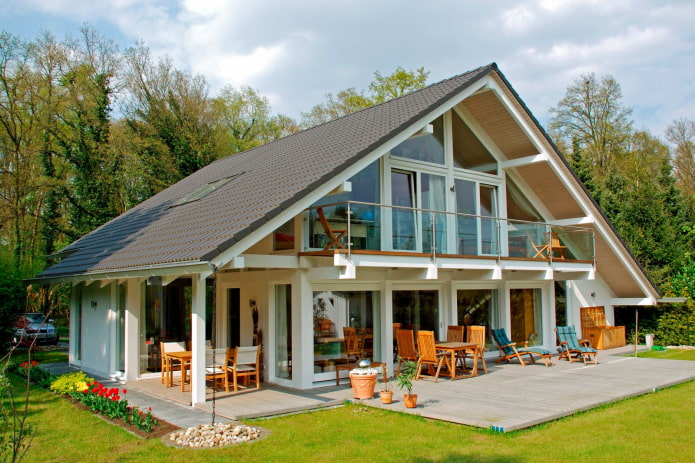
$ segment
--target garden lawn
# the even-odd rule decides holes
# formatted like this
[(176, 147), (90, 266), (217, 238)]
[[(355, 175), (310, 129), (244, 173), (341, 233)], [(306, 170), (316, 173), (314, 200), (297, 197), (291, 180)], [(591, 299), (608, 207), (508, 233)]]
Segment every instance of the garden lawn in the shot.
[(636, 357), (647, 358), (653, 358), (675, 360), (686, 360), (695, 361), (695, 349), (668, 349), (663, 351), (656, 351), (652, 350), (638, 353)]
[(121, 462), (226, 462), (233, 461), (256, 462), (354, 461), (489, 462), (537, 462), (560, 461), (623, 462), (644, 461), (681, 462), (695, 455), (695, 434), (691, 431), (695, 418), (695, 381), (650, 394), (606, 406), (522, 431), (504, 434), (356, 405), (349, 405), (327, 410), (245, 422), (269, 430), (270, 434), (266, 439), (222, 449), (206, 450), (183, 450), (165, 446), (159, 439), (144, 440), (104, 421), (90, 412), (77, 409), (67, 400), (39, 388), (32, 390), (31, 421), (39, 425), (25, 462), (78, 461)]

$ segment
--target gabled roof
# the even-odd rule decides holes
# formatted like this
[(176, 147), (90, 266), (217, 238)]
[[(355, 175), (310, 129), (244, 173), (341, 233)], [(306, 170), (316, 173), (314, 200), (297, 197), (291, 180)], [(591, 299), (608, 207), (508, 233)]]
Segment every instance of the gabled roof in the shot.
[[(221, 159), (205, 167), (74, 242), (61, 251), (62, 260), (39, 274), (36, 279), (52, 279), (166, 266), (207, 262), (352, 165), (421, 119), (427, 114), (493, 71), (499, 71), (493, 63), (392, 100), (250, 150)], [(182, 202), (184, 198), (213, 183), (227, 178), (231, 179), (210, 193), (190, 202)]]

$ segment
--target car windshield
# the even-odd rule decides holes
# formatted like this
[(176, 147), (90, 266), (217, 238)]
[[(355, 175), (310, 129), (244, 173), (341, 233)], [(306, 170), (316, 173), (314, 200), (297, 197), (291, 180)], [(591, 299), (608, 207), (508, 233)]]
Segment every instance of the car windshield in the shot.
[(40, 313), (29, 313), (25, 315), (27, 316), (26, 317), (30, 322), (35, 323), (40, 323), (44, 321), (44, 315)]

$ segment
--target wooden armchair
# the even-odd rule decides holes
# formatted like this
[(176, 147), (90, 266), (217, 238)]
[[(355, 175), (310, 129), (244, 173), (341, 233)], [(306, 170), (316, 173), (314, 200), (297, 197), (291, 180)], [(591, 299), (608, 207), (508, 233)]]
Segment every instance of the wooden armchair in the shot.
[[(167, 353), (172, 352), (177, 352), (186, 351), (184, 340), (179, 342), (160, 342), (161, 377), (161, 383), (166, 383), (168, 388), (170, 384), (173, 369), (174, 370), (180, 369), (180, 364), (178, 360), (174, 360), (167, 357)], [(184, 368), (190, 368), (190, 364), (187, 362), (184, 366)]]
[(260, 346), (241, 347), (237, 346), (232, 353), (229, 364), (227, 366), (227, 372), (232, 375), (233, 387), (234, 391), (238, 392), (238, 382), (239, 378), (243, 378), (244, 384), (248, 384), (248, 379), (255, 376), (256, 389), (260, 389)]
[(423, 365), (436, 366), (437, 368), (434, 378), (434, 382), (437, 382), (441, 368), (445, 361), (445, 355), (437, 352), (435, 345), (435, 337), (433, 331), (428, 331), (420, 330), (417, 335), (418, 337), (418, 350), (417, 371), (415, 380), (420, 380)]
[(230, 353), (228, 348), (205, 349), (205, 379), (212, 382), (212, 388), (216, 387), (220, 384), (224, 386), (226, 392), (229, 392), (229, 387), (227, 369), (229, 362)]
[(477, 344), (477, 347), (473, 353), (464, 352), (462, 359), (464, 368), (466, 367), (465, 363), (468, 356), (474, 360), (477, 357), (482, 364), (484, 372), (488, 373), (484, 357), (486, 338), (486, 330), (485, 326), (474, 326), (472, 325), (467, 327), (466, 342)]
[(357, 332), (356, 328), (348, 327), (343, 327), (343, 332), (345, 341), (346, 353), (348, 362), (356, 361), (364, 357), (364, 353), (362, 344)]
[(418, 358), (415, 346), (413, 330), (407, 330), (399, 329), (396, 334), (397, 347), (398, 353), (398, 363), (395, 376), (399, 375), (402, 362), (409, 361), (417, 362)]

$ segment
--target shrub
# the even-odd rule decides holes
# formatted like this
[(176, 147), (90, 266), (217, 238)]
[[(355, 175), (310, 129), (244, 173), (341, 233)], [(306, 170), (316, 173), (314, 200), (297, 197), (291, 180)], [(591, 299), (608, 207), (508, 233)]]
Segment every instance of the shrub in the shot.
[(76, 392), (81, 392), (88, 388), (88, 384), (93, 382), (95, 378), (88, 377), (83, 371), (77, 371), (79, 372), (68, 373), (61, 375), (52, 382), (50, 386), (50, 390), (58, 394), (70, 394)]
[(657, 324), (657, 329), (655, 335), (655, 343), (662, 345), (692, 345), (695, 341), (695, 301), (689, 300), (684, 304), (678, 305), (674, 305), (672, 310), (664, 312), (659, 318)]

